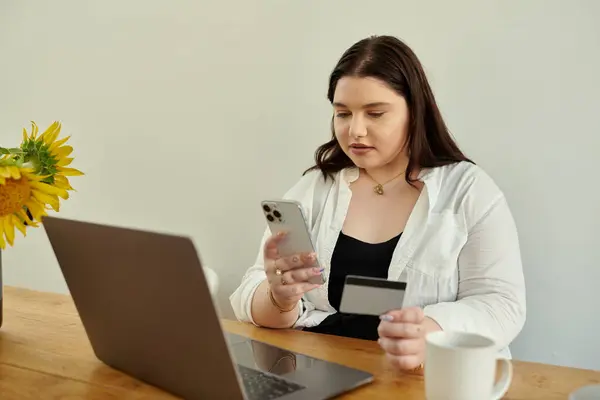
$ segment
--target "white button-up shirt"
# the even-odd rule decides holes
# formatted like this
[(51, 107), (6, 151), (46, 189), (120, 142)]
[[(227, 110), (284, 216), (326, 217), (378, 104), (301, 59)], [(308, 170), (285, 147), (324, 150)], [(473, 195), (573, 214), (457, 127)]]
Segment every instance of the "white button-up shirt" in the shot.
[[(508, 346), (522, 329), (526, 317), (525, 288), (517, 230), (503, 193), (482, 169), (468, 162), (462, 162), (451, 165), (423, 170), (418, 177), (425, 184), (395, 250), (389, 268), (388, 279), (408, 282), (403, 305), (422, 307), (426, 316), (432, 318), (446, 331), (464, 331), (483, 335), (495, 341), (501, 356), (510, 357)], [(349, 184), (358, 178), (357, 168), (349, 168), (338, 173), (333, 184), (325, 185), (320, 171), (312, 171), (302, 177), (283, 197), (301, 202), (327, 283), (303, 296), (296, 328), (315, 326), (336, 311), (329, 303), (327, 282), (333, 252), (348, 209), (352, 194)], [(234, 313), (239, 320), (254, 323), (251, 313), (251, 303), (254, 292), (265, 277), (262, 246), (271, 232), (266, 228), (255, 263), (247, 270), (240, 285), (230, 297)], [(324, 197), (324, 204), (318, 204), (317, 197)]]

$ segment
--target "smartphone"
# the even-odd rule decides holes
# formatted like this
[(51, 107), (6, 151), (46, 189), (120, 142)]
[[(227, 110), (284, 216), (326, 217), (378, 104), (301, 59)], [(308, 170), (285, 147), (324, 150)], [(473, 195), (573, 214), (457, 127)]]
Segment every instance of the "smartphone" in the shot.
[[(265, 200), (261, 202), (262, 211), (272, 234), (275, 234), (281, 231), (287, 232), (287, 236), (279, 243), (278, 250), (280, 256), (286, 257), (302, 253), (308, 253), (315, 252), (315, 247), (312, 241), (308, 226), (300, 203), (293, 200)], [(323, 274), (309, 278), (309, 283), (322, 284), (325, 282)], [(314, 266), (322, 268), (317, 259)]]
[(351, 275), (347, 275), (346, 277), (340, 305), (340, 312), (344, 313), (377, 316), (382, 315), (389, 311), (403, 308), (404, 304), (404, 299), (407, 283), (400, 281), (395, 281), (379, 278)]

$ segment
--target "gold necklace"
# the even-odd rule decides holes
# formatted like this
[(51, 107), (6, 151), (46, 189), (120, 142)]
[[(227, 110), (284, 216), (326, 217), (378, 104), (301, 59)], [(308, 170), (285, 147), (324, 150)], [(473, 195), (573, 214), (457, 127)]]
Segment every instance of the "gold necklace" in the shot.
[(373, 187), (373, 191), (378, 195), (382, 195), (384, 194), (384, 190), (383, 186), (387, 184), (401, 175), (405, 173), (405, 171), (403, 171), (399, 174), (395, 176), (383, 183), (380, 183), (377, 181), (365, 170), (365, 172), (370, 179), (376, 183), (377, 184)]

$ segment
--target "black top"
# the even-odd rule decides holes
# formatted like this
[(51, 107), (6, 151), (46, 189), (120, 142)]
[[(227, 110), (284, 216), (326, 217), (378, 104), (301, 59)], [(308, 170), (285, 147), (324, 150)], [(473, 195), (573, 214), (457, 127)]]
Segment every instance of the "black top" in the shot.
[(338, 311), (324, 319), (319, 326), (303, 328), (307, 331), (371, 340), (378, 340), (377, 329), (380, 321), (378, 317), (362, 315), (340, 313), (339, 308), (346, 275), (355, 275), (382, 278), (386, 279), (393, 253), (400, 238), (401, 234), (385, 242), (374, 244), (364, 242), (346, 235), (340, 232), (331, 260), (331, 267), (328, 286), (328, 294), (330, 305)]

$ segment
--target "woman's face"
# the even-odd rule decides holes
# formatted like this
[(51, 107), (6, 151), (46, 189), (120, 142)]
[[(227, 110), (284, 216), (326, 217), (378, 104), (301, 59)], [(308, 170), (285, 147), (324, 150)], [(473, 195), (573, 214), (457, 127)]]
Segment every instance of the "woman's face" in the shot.
[(340, 146), (357, 167), (372, 170), (395, 164), (399, 162), (405, 163), (406, 156), (404, 147), (407, 136), (409, 117), (409, 112), (405, 99), (380, 80), (368, 77), (356, 77), (348, 76), (340, 79), (337, 84), (333, 100), (334, 114), (334, 132)]

